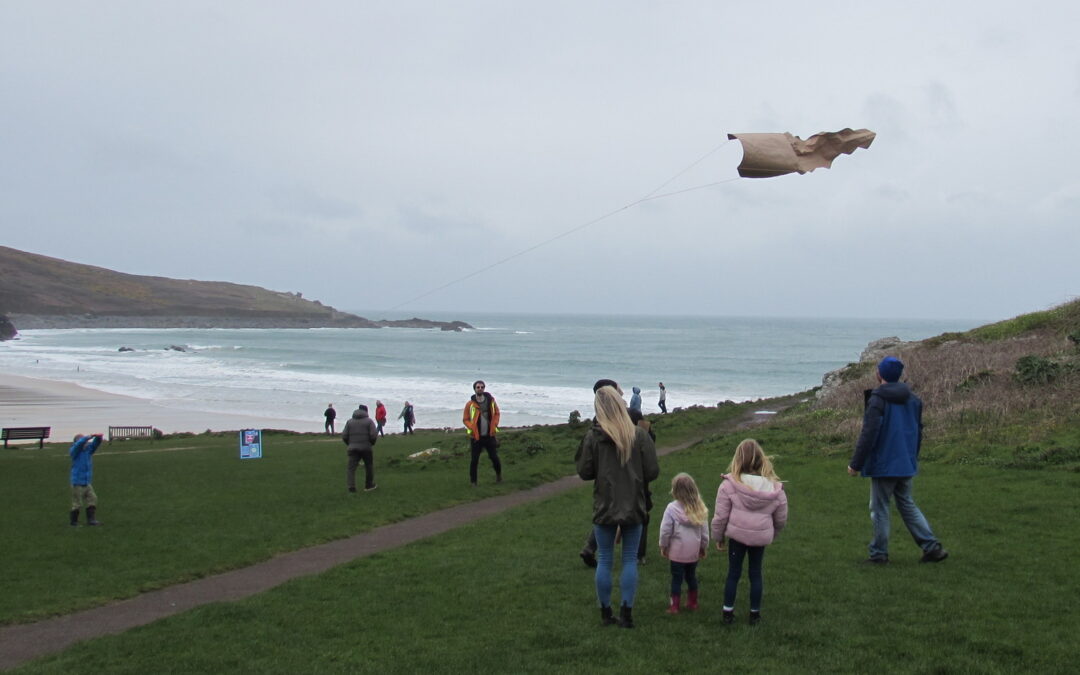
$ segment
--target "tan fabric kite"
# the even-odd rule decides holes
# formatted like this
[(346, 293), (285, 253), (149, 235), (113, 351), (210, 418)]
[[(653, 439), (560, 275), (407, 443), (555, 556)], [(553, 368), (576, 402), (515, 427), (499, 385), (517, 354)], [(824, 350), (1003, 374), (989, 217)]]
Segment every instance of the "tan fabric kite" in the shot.
[(811, 136), (805, 141), (788, 133), (766, 133), (728, 134), (728, 138), (740, 140), (745, 154), (737, 170), (741, 177), (757, 178), (778, 176), (794, 172), (801, 174), (820, 168), (830, 168), (833, 160), (840, 154), (851, 154), (858, 148), (869, 148), (877, 134), (866, 129), (854, 130), (847, 128), (837, 132), (822, 132)]

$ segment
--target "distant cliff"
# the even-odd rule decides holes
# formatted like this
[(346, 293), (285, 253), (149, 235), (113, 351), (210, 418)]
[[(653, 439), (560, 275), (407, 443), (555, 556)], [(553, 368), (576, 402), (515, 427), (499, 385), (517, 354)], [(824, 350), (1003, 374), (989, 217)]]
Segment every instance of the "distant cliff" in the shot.
[(278, 292), (254, 286), (222, 282), (184, 280), (128, 274), (25, 252), (0, 245), (0, 309), (18, 329), (51, 328), (111, 327), (283, 328), (416, 326), (446, 330), (460, 330), (472, 327), (463, 322), (443, 322), (415, 319), (404, 321), (374, 321), (302, 298), (300, 293)]

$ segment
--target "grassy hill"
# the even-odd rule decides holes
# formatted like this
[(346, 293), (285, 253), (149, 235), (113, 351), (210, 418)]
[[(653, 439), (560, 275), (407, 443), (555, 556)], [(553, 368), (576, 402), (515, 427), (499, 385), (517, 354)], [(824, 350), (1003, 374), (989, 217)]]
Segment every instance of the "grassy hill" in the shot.
[(374, 327), (374, 322), (302, 298), (299, 294), (272, 291), (254, 286), (222, 282), (184, 280), (126, 274), (102, 268), (20, 251), (0, 246), (0, 267), (5, 271), (0, 278), (0, 312), (13, 317), (17, 326), (27, 327), (29, 317), (218, 317), (235, 320), (284, 320), (314, 324)]
[[(906, 364), (904, 379), (925, 402), (925, 456), (951, 462), (1026, 468), (1057, 467), (1080, 472), (1080, 336), (1080, 300), (959, 333), (951, 333), (900, 346), (895, 352)], [(861, 426), (862, 390), (873, 387), (873, 361), (850, 364), (842, 373), (842, 383), (822, 396), (820, 400), (788, 415), (784, 423), (814, 435), (825, 447), (848, 453)]]

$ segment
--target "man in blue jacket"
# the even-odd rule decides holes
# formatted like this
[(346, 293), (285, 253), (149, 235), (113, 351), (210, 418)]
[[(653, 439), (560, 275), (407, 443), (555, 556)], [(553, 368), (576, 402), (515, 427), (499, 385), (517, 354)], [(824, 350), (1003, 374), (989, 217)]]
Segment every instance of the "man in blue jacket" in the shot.
[(103, 434), (77, 435), (68, 451), (71, 458), (71, 470), (70, 475), (72, 502), (70, 517), (70, 524), (73, 528), (78, 525), (79, 512), (81, 507), (85, 504), (88, 526), (98, 526), (102, 524), (96, 518), (97, 498), (91, 483), (92, 475), (92, 456), (102, 441)]
[(890, 530), (890, 499), (895, 499), (897, 509), (910, 533), (923, 552), (920, 562), (940, 562), (948, 556), (912, 496), (912, 482), (917, 470), (922, 430), (922, 402), (905, 383), (898, 382), (905, 366), (897, 357), (887, 356), (877, 366), (876, 376), (879, 387), (867, 392), (862, 430), (848, 468), (849, 476), (861, 475), (872, 478), (870, 510), (875, 534), (869, 546), (868, 563), (883, 564), (889, 562), (888, 549)]

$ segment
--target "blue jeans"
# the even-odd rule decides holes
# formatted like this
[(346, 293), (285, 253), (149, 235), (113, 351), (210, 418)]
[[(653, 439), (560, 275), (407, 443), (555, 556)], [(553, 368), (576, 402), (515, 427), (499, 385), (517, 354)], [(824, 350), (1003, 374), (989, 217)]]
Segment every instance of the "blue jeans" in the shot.
[(696, 575), (697, 562), (691, 563), (682, 563), (674, 561), (670, 561), (671, 580), (671, 595), (681, 595), (681, 588), (684, 578), (686, 582), (688, 591), (696, 591), (698, 588), (698, 581)]
[(894, 498), (897, 510), (914, 540), (924, 552), (931, 551), (941, 545), (933, 533), (928, 522), (914, 501), (912, 495), (912, 476), (904, 478), (872, 478), (870, 506), (870, 511), (874, 535), (869, 547), (869, 556), (874, 557), (887, 557), (890, 532), (890, 498)]
[(762, 566), (765, 546), (748, 546), (729, 537), (727, 541), (728, 555), (728, 575), (726, 580), (724, 596), (724, 607), (734, 607), (738, 586), (742, 573), (743, 559), (749, 554), (750, 609), (755, 612), (760, 611), (763, 592), (763, 583)]
[[(595, 576), (596, 594), (601, 607), (610, 607), (613, 581), (612, 576), (614, 561), (614, 540), (618, 526), (593, 524), (597, 543), (597, 566)], [(622, 533), (622, 566), (620, 579), (621, 605), (633, 608), (638, 578), (637, 569), (637, 552), (642, 529), (641, 524), (626, 524), (621, 527)]]

